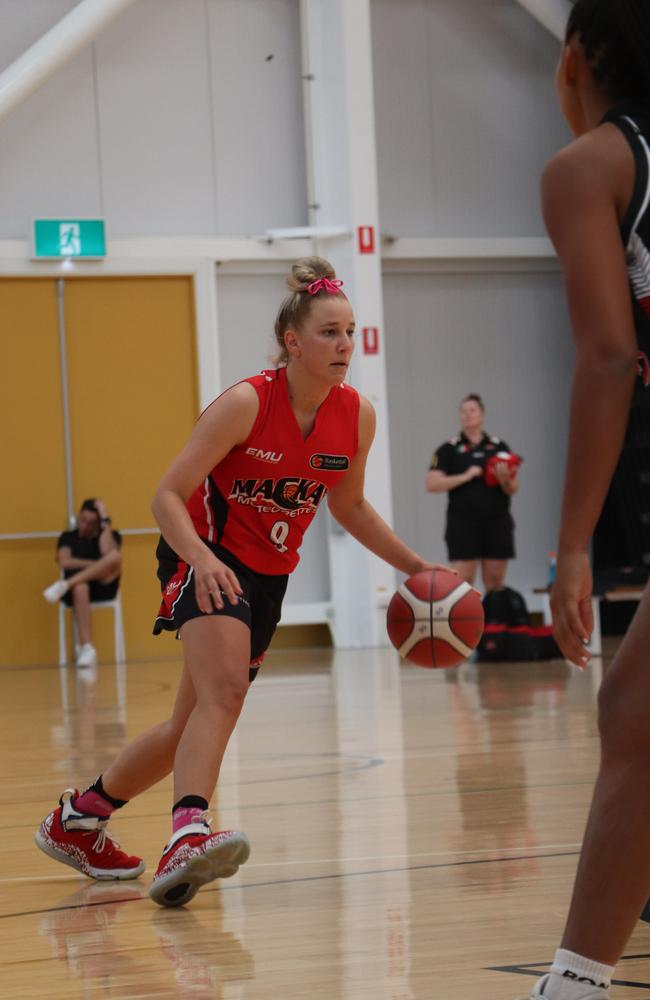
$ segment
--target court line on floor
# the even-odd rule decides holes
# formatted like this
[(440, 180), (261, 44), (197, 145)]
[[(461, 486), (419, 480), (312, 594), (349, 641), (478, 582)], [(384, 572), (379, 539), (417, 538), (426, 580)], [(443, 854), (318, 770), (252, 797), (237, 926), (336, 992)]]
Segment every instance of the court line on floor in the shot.
[[(488, 849), (477, 849), (470, 851), (434, 851), (372, 856), (283, 860), (263, 862), (251, 862), (246, 865), (246, 871), (253, 869), (310, 866), (333, 864), (369, 863), (413, 858), (440, 857), (452, 858), (464, 855), (488, 855), (492, 852)], [(32, 876), (21, 876), (0, 878), (0, 885), (31, 882), (79, 880), (81, 874), (72, 875)], [(543, 852), (561, 852), (557, 854), (542, 853), (530, 857), (562, 856), (575, 853), (580, 848), (580, 842), (542, 845), (538, 849)], [(455, 864), (488, 863), (493, 859), (472, 857), (461, 862), (450, 862), (451, 865)], [(511, 860), (507, 854), (521, 849), (514, 847), (512, 848), (503, 848), (501, 857), (493, 860), (504, 861)]]
[[(222, 802), (214, 805), (210, 810), (212, 814), (222, 817), (231, 813), (242, 814), (257, 810), (302, 809), (326, 805), (349, 806), (357, 806), (362, 803), (377, 803), (397, 800), (408, 801), (416, 799), (455, 797), (459, 793), (455, 787), (413, 792), (395, 792), (390, 794), (358, 796), (351, 798), (322, 798), (313, 800), (295, 799), (290, 801), (237, 803)], [(463, 797), (523, 791), (541, 791), (574, 788), (582, 788), (593, 789), (593, 778), (582, 781), (570, 781), (559, 783), (521, 784), (515, 785), (491, 786), (464, 791)], [(166, 808), (164, 811), (149, 813), (132, 812), (118, 815), (119, 824), (167, 819), (170, 812)], [(4, 824), (0, 822), (0, 833), (11, 831), (32, 830), (35, 826), (34, 822)], [(45, 804), (38, 815), (41, 816), (47, 807)], [(18, 783), (16, 787), (26, 787)]]
[(313, 881), (321, 881), (373, 875), (380, 875), (446, 869), (519, 861), (538, 860), (575, 856), (579, 855), (579, 849), (554, 853), (507, 856), (501, 856), (492, 858), (476, 859), (419, 865), (408, 865), (400, 867), (370, 869), (348, 872), (343, 872), (274, 880), (266, 882), (249, 883), (243, 882), (236, 885), (220, 886), (220, 890), (229, 890), (290, 884)]
[[(222, 781), (222, 787), (236, 788), (251, 785), (262, 784), (266, 785), (284, 781), (311, 780), (318, 778), (354, 774), (382, 766), (385, 762), (383, 758), (375, 755), (363, 754), (351, 754), (336, 752), (325, 752), (317, 754), (295, 754), (294, 768), (304, 767), (304, 758), (319, 759), (332, 757), (341, 761), (341, 766), (333, 770), (317, 771), (303, 771), (298, 774), (284, 774), (276, 776), (262, 776), (251, 779), (242, 779), (238, 777), (230, 781)], [(35, 776), (32, 780), (18, 780), (13, 783), (3, 783), (3, 790), (14, 788), (42, 787), (44, 783), (43, 779), (38, 780)], [(55, 783), (56, 775), (46, 780), (51, 784)], [(288, 756), (283, 756), (280, 760), (286, 761)], [(60, 782), (55, 786), (60, 788)]]
[[(204, 888), (203, 893), (234, 891), (242, 891), (254, 888), (262, 888), (313, 882), (378, 875), (401, 874), (492, 864), (505, 863), (516, 861), (543, 860), (578, 856), (579, 850), (544, 854), (517, 855), (512, 857), (502, 856), (493, 858), (466, 860), (447, 863), (437, 863), (421, 865), (409, 865), (391, 868), (366, 869), (358, 871), (302, 876), (258, 882), (240, 883), (233, 885), (224, 885), (220, 883), (212, 888)], [(66, 906), (50, 907), (4, 914), (0, 914), (0, 920), (29, 916), (69, 909), (77, 909), (90, 906), (111, 905), (118, 902), (134, 902), (149, 898), (146, 894), (140, 897), (120, 900), (74, 904)]]
[[(489, 967), (485, 967), (485, 971), (491, 971), (500, 972), (517, 975), (527, 976), (535, 978), (544, 975), (551, 963), (547, 962), (536, 962), (534, 963), (522, 963), (515, 965), (509, 965)], [(628, 988), (645, 989), (650, 989), (650, 983), (619, 979), (612, 979), (612, 986), (619, 986)], [(619, 962), (629, 961), (650, 958), (650, 954), (640, 954), (638, 955), (625, 955), (620, 958)]]
[[(296, 865), (340, 864), (377, 862), (384, 861), (414, 858), (437, 857), (447, 857), (451, 858), (466, 855), (491, 855), (490, 849), (476, 849), (478, 850), (416, 852), (405, 854), (396, 854), (356, 857), (295, 861), (276, 861), (252, 863), (247, 864), (246, 869), (276, 867)], [(580, 848), (580, 842), (575, 843), (542, 845), (539, 850), (545, 852), (567, 852), (572, 853)], [(497, 859), (483, 858), (471, 858), (461, 862), (450, 862), (450, 864), (475, 863), (485, 863), (491, 860), (504, 861), (509, 860), (507, 852), (521, 851), (521, 848), (502, 848), (503, 854)], [(554, 856), (562, 856), (542, 852), (541, 857)]]
[[(398, 791), (382, 795), (370, 795), (349, 797), (320, 798), (309, 800), (302, 799), (282, 802), (262, 802), (234, 803), (222, 802), (213, 806), (213, 811), (238, 809), (277, 808), (331, 804), (355, 804), (362, 802), (389, 801), (398, 798), (403, 799), (457, 795), (459, 788), (455, 785), (444, 788), (438, 788), (412, 792)], [(525, 782), (507, 785), (479, 787), (462, 791), (463, 797), (495, 792), (548, 790), (589, 786), (593, 788), (595, 778), (591, 776), (582, 780), (559, 781), (534, 783)], [(13, 782), (5, 782), (0, 774), (4, 792), (14, 789), (43, 788), (44, 784), (50, 784), (59, 791), (62, 783), (54, 778), (49, 779), (17, 780)], [(369, 768), (365, 767), (343, 769), (333, 772), (310, 772), (299, 777), (313, 778), (322, 776), (356, 774)], [(260, 778), (253, 782), (223, 781), (217, 790), (237, 789), (242, 784), (263, 784), (270, 783), (268, 779)], [(140, 814), (138, 818), (155, 818), (166, 813)], [(6, 826), (0, 825), (0, 830), (13, 829), (14, 825)], [(125, 813), (120, 818), (135, 818)], [(273, 781), (283, 781), (284, 777), (273, 779)], [(5, 807), (9, 808), (9, 803), (5, 803)]]

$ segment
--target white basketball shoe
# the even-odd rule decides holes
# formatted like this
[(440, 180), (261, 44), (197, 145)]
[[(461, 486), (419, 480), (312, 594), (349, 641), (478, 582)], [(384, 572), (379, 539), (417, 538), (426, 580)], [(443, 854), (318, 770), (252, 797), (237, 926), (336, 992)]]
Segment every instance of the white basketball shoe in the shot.
[[(532, 992), (525, 1000), (552, 1000), (551, 995), (546, 992), (550, 978), (550, 973), (539, 979)], [(607, 990), (594, 986), (589, 993), (581, 995), (579, 1000), (609, 1000), (609, 993)]]

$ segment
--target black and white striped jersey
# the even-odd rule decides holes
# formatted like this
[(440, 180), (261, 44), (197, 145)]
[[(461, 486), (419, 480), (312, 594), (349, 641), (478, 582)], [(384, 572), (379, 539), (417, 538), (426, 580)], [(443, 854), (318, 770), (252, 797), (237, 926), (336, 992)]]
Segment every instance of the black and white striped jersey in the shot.
[(639, 372), (646, 386), (650, 384), (650, 276), (650, 102), (619, 106), (608, 113), (602, 121), (610, 122), (619, 128), (629, 143), (635, 162), (635, 182), (632, 198), (621, 224), (621, 233), (626, 253), (627, 267), (633, 299), (635, 320), (640, 354)]

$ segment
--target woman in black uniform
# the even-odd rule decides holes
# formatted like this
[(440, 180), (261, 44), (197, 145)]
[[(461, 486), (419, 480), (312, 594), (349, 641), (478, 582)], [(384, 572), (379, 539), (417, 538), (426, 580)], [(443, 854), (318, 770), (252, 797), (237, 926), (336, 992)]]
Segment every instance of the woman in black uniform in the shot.
[[(576, 139), (549, 162), (543, 178), (543, 206), (546, 225), (561, 262), (576, 350), (563, 507), (552, 605), (556, 638), (566, 658), (583, 667), (589, 659), (585, 646), (592, 628), (589, 543), (621, 451), (633, 392), (648, 391), (650, 327), (650, 7), (648, 0), (577, 0), (570, 13), (556, 84), (561, 109)], [(599, 694), (600, 764), (566, 928), (551, 970), (534, 988), (530, 1000), (608, 1000), (611, 977), (650, 892), (650, 669), (650, 593), (646, 590), (632, 623), (606, 675)]]
[(511, 451), (504, 440), (487, 435), (484, 430), (484, 406), (480, 395), (471, 394), (462, 399), (459, 410), (461, 427), (460, 434), (440, 446), (433, 456), (426, 482), (427, 492), (449, 492), (445, 539), (451, 564), (469, 584), (473, 584), (480, 559), (484, 589), (488, 590), (503, 587), (509, 559), (514, 557), (514, 524), (510, 511), (510, 498), (518, 489), (516, 470), (505, 461), (493, 463), (494, 480), (491, 486), (485, 476), (486, 463), (500, 454)]

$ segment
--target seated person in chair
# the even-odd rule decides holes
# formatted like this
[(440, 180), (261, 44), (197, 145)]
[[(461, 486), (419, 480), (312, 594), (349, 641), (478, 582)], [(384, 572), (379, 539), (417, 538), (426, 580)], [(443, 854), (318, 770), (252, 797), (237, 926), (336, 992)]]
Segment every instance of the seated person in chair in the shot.
[(48, 602), (55, 603), (60, 600), (73, 609), (79, 643), (76, 653), (76, 666), (95, 666), (97, 658), (95, 648), (92, 643), (90, 603), (114, 600), (118, 590), (121, 568), (121, 538), (118, 532), (113, 530), (104, 502), (99, 499), (88, 499), (82, 504), (77, 521), (76, 529), (62, 533), (58, 540), (56, 557), (65, 577), (53, 583), (42, 594)]

